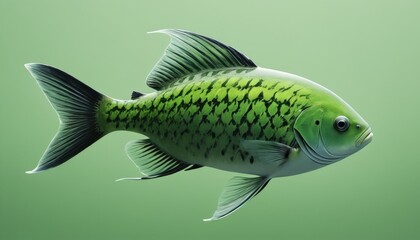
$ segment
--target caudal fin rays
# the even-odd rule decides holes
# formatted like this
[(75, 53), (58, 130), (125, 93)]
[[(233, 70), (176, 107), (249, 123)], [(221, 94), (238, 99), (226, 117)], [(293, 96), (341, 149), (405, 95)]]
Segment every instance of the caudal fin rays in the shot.
[(103, 95), (94, 90), (68, 74), (56, 68), (41, 64), (33, 64), (25, 64), (25, 66), (37, 82), (51, 104), (58, 114), (60, 119), (60, 125), (56, 134), (41, 158), (36, 168), (25, 173), (31, 174), (46, 170), (57, 166), (65, 162), (89, 146), (105, 134), (98, 127), (96, 117), (96, 112)]

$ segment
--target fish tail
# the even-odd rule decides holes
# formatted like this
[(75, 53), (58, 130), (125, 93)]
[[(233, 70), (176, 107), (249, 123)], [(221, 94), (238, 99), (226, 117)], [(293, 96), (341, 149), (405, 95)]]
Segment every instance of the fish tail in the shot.
[(68, 74), (60, 70), (53, 67), (41, 64), (25, 64), (25, 66), (31, 74), (36, 80), (49, 101), (58, 114), (60, 121), (58, 131), (41, 158), (36, 168), (26, 173), (30, 174), (40, 172), (57, 166), (65, 162), (80, 152), (105, 135), (105, 132), (98, 127), (97, 114), (99, 105), (104, 96)]

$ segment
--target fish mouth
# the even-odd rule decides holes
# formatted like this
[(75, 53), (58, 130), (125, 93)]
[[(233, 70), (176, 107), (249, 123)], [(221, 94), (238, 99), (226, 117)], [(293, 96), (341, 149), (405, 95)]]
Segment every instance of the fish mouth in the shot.
[(299, 131), (295, 129), (295, 134), (296, 140), (303, 151), (310, 159), (316, 163), (323, 165), (328, 165), (344, 157), (340, 156), (335, 156), (330, 153), (326, 150), (323, 142), (321, 138), (320, 141), (321, 146), (322, 144), (323, 151), (327, 156), (321, 155), (310, 146), (309, 146), (303, 138)]
[(361, 148), (362, 148), (371, 142), (373, 137), (373, 132), (372, 134), (371, 128), (369, 128), (363, 132), (361, 136), (360, 136), (356, 142), (356, 147)]

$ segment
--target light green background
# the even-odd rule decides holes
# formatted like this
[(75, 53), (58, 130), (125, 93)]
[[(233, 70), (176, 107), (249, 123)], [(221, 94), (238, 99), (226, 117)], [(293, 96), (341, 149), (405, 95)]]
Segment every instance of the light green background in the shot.
[[(249, 3), (243, 1), (14, 1), (0, 0), (0, 138), (0, 239), (376, 239), (420, 239), (420, 177), (419, 140), (420, 10), (420, 1), (256, 1)], [(273, 180), (262, 193), (233, 215), (216, 222), (202, 222), (203, 218), (211, 216), (225, 181), (236, 174), (212, 169), (201, 169), (147, 182), (114, 182), (117, 178), (136, 176), (138, 172), (123, 152), (125, 143), (142, 136), (131, 133), (118, 132), (105, 137), (63, 166), (37, 175), (27, 175), (23, 172), (34, 167), (57, 129), (57, 117), (35, 82), (24, 68), (23, 63), (38, 62), (54, 65), (67, 71), (101, 92), (117, 98), (129, 98), (132, 90), (153, 91), (145, 86), (145, 76), (161, 55), (169, 40), (164, 35), (146, 35), (146, 32), (164, 28), (182, 28), (214, 37), (242, 51), (260, 66), (291, 72), (311, 79), (331, 89), (351, 104), (370, 123), (374, 133), (374, 141), (365, 149), (341, 162), (316, 171), (293, 177)]]

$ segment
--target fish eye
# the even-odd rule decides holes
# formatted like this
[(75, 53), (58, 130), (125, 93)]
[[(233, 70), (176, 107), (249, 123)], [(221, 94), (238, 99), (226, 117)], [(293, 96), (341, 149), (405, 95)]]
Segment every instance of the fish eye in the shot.
[(338, 116), (335, 120), (334, 124), (334, 128), (338, 131), (343, 132), (347, 130), (349, 128), (350, 124), (348, 118), (344, 116)]

